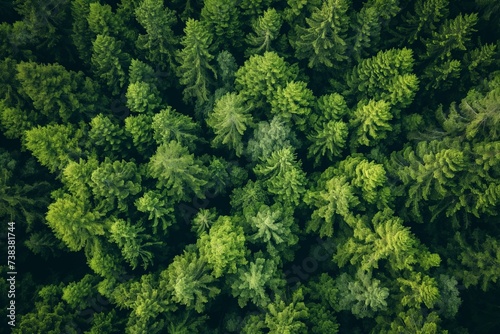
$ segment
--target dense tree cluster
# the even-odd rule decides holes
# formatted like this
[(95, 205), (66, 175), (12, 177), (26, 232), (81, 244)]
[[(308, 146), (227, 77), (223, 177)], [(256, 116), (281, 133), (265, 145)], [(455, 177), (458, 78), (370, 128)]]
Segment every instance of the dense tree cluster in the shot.
[[(401, 0), (238, 0), (120, 0), (116, 1), (70, 0), (30, 1), (12, 0), (2, 3), (0, 35), (0, 218), (6, 232), (7, 222), (16, 221), (17, 268), (19, 273), (16, 289), (17, 320), (12, 333), (208, 333), (286, 334), (382, 333), (492, 333), (500, 327), (500, 83), (500, 7), (496, 1)], [(4, 278), (9, 268), (2, 263), (0, 270)]]

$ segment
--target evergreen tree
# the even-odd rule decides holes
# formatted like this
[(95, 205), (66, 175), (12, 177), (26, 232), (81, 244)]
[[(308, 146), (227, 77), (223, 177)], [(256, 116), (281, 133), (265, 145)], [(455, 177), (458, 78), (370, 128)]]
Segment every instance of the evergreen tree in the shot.
[(187, 198), (189, 194), (194, 194), (200, 198), (204, 198), (203, 189), (202, 187), (207, 184), (206, 177), (206, 168), (202, 166), (198, 160), (194, 158), (194, 154), (189, 154), (188, 149), (177, 142), (173, 140), (159, 146), (156, 152), (151, 158), (147, 166), (149, 175), (158, 180), (157, 184), (157, 188), (166, 192), (169, 196), (173, 196), (173, 201), (179, 201)]
[(306, 177), (305, 173), (302, 171), (300, 162), (296, 161), (296, 156), (290, 147), (286, 147), (281, 150), (275, 151), (261, 163), (254, 168), (254, 172), (263, 179), (269, 193), (276, 195), (279, 200), (286, 204), (298, 204), (302, 195), (305, 191)]
[(316, 68), (320, 65), (331, 67), (336, 63), (343, 61), (347, 58), (345, 54), (346, 48), (345, 38), (349, 20), (346, 14), (349, 5), (347, 1), (343, 0), (328, 0), (323, 2), (321, 8), (316, 8), (311, 15), (311, 17), (306, 19), (308, 27), (297, 27), (297, 40), (295, 41), (296, 57), (300, 59), (308, 59), (308, 66), (311, 68)]
[(242, 228), (236, 225), (229, 216), (220, 216), (210, 229), (209, 234), (202, 234), (198, 240), (197, 243), (201, 258), (212, 268), (214, 277), (218, 278), (225, 274), (236, 273), (238, 266), (244, 265), (248, 262), (245, 257), (247, 252), (245, 245), (245, 237)]
[(262, 55), (252, 55), (236, 73), (236, 87), (245, 100), (252, 101), (255, 107), (260, 107), (266, 103), (271, 103), (275, 97), (278, 87), (284, 87), (289, 82), (296, 79), (298, 74), (298, 68), (295, 66), (291, 66), (282, 58), (274, 52), (266, 52)]
[(241, 39), (242, 34), (240, 26), (241, 25), (238, 4), (236, 0), (228, 0), (224, 1), (216, 0), (205, 0), (204, 5), (201, 11), (201, 20), (206, 26), (208, 31), (213, 32), (215, 39), (214, 47), (226, 49), (230, 47), (237, 47), (241, 45)]
[(112, 95), (119, 95), (126, 83), (126, 70), (129, 66), (130, 58), (129, 54), (122, 51), (123, 43), (111, 36), (99, 34), (93, 42), (93, 50), (91, 62), (95, 75), (101, 79), (102, 83), (106, 85), (110, 91)]
[(175, 257), (169, 267), (160, 274), (160, 286), (171, 293), (173, 301), (180, 304), (185, 305), (187, 309), (195, 309), (198, 313), (202, 313), (205, 308), (205, 304), (220, 293), (220, 289), (215, 286), (215, 278), (209, 273), (206, 262), (190, 249), (182, 254)]
[(252, 125), (252, 117), (249, 112), (251, 110), (251, 106), (247, 105), (242, 96), (235, 93), (227, 93), (216, 101), (213, 112), (208, 115), (207, 123), (213, 130), (216, 135), (212, 143), (214, 146), (227, 145), (230, 149), (234, 150), (237, 156), (241, 156), (243, 152), (243, 146), (242, 137), (247, 127)]
[(186, 87), (183, 92), (185, 101), (189, 101), (192, 98), (196, 98), (196, 103), (201, 104), (207, 101), (210, 93), (210, 85), (212, 81), (211, 73), (216, 76), (215, 70), (210, 64), (214, 57), (209, 52), (209, 48), (212, 42), (212, 37), (210, 31), (206, 29), (205, 25), (201, 22), (193, 19), (188, 19), (184, 32), (185, 36), (182, 38), (181, 42), (183, 49), (177, 54), (177, 58), (180, 65), (178, 69), (178, 75), (180, 78), (180, 83)]
[(272, 51), (271, 43), (278, 38), (282, 24), (282, 20), (280, 14), (275, 9), (271, 8), (264, 12), (262, 16), (259, 16), (257, 20), (252, 24), (253, 32), (247, 35), (246, 42), (252, 47), (247, 50), (248, 55), (257, 54)]
[(173, 33), (172, 26), (177, 22), (176, 13), (170, 9), (165, 7), (163, 1), (159, 0), (142, 0), (135, 9), (135, 18), (147, 33), (139, 35), (136, 44), (137, 48), (146, 52), (146, 58), (153, 63), (158, 64), (162, 70), (171, 70), (175, 68), (175, 64), (174, 60), (175, 54), (175, 47), (178, 43), (177, 38)]

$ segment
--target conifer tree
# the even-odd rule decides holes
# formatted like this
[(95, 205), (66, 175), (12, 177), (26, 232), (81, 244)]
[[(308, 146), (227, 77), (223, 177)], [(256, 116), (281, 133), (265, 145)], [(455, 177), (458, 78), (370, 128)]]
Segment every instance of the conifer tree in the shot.
[(151, 126), (153, 133), (153, 137), (159, 145), (175, 140), (180, 144), (190, 149), (194, 149), (199, 141), (198, 135), (200, 128), (199, 124), (194, 122), (191, 117), (180, 113), (168, 106), (153, 116)]
[(157, 188), (166, 192), (169, 196), (173, 196), (174, 202), (188, 198), (188, 194), (194, 194), (200, 198), (204, 198), (203, 190), (203, 186), (207, 184), (206, 177), (206, 168), (195, 158), (193, 154), (189, 154), (188, 148), (173, 140), (159, 146), (156, 152), (151, 158), (148, 164), (148, 169), (149, 175), (157, 179)]
[(225, 274), (237, 273), (237, 266), (245, 265), (248, 261), (246, 260), (247, 250), (244, 244), (245, 238), (241, 226), (236, 225), (229, 216), (220, 216), (210, 229), (209, 234), (202, 234), (197, 243), (201, 258), (212, 268), (214, 277), (218, 278)]
[(191, 98), (195, 98), (197, 104), (202, 104), (208, 100), (210, 92), (210, 85), (216, 75), (215, 70), (210, 63), (214, 57), (209, 52), (209, 48), (212, 42), (212, 36), (210, 30), (207, 30), (203, 22), (192, 19), (188, 19), (184, 32), (184, 36), (181, 41), (183, 49), (177, 53), (177, 59), (180, 64), (177, 73), (180, 78), (180, 83), (185, 86), (183, 93), (185, 101), (190, 101)]
[(436, 28), (436, 24), (440, 22), (442, 19), (447, 17), (449, 9), (448, 10), (449, 0), (417, 0), (414, 6), (414, 13), (409, 13), (405, 16), (403, 25), (397, 28), (400, 31), (406, 40), (411, 44), (417, 41), (424, 36), (429, 36)]
[(246, 42), (252, 47), (246, 51), (249, 55), (254, 54), (258, 54), (270, 51), (273, 51), (271, 43), (278, 38), (282, 23), (281, 15), (274, 9), (270, 8), (264, 12), (262, 16), (259, 16), (257, 20), (252, 24), (253, 32), (247, 35)]
[(308, 67), (317, 69), (319, 65), (324, 65), (331, 68), (334, 64), (345, 60), (346, 43), (345, 40), (348, 27), (348, 15), (346, 15), (349, 5), (347, 1), (343, 0), (329, 0), (324, 2), (320, 8), (316, 8), (311, 15), (311, 17), (306, 19), (308, 27), (297, 27), (297, 40), (295, 41), (296, 57), (300, 59), (308, 59)]
[(206, 303), (220, 293), (220, 289), (215, 286), (215, 278), (209, 272), (206, 262), (199, 257), (196, 253), (189, 249), (182, 254), (175, 257), (167, 269), (160, 274), (160, 287), (165, 289), (171, 293), (173, 301), (180, 304), (185, 305), (187, 309), (193, 309), (200, 313), (204, 311)]
[(140, 25), (145, 29), (146, 33), (139, 35), (136, 44), (138, 49), (146, 51), (146, 58), (153, 63), (158, 64), (162, 70), (167, 70), (171, 71), (175, 66), (174, 58), (175, 56), (175, 47), (178, 43), (177, 39), (173, 32), (172, 27), (177, 21), (174, 10), (164, 7), (163, 1), (159, 0), (142, 0), (135, 10), (135, 16)]
[(129, 67), (130, 57), (128, 53), (122, 51), (123, 43), (111, 36), (99, 34), (93, 42), (93, 50), (91, 62), (95, 74), (108, 88), (113, 96), (119, 95), (121, 91), (124, 87), (126, 82), (126, 69)]
[(279, 273), (276, 261), (270, 259), (266, 259), (262, 257), (257, 257), (254, 261), (249, 263), (244, 267), (240, 268), (237, 273), (231, 284), (232, 295), (238, 298), (238, 303), (240, 307), (245, 307), (249, 301), (259, 307), (264, 308), (269, 304), (270, 300), (268, 290), (275, 292), (284, 285), (285, 281), (279, 277)]
[(254, 172), (264, 180), (264, 184), (269, 192), (275, 195), (285, 204), (298, 204), (302, 195), (305, 191), (304, 187), (306, 183), (306, 174), (302, 171), (300, 162), (296, 160), (296, 155), (289, 146), (273, 153), (261, 163), (254, 168)]
[(241, 45), (241, 39), (242, 34), (240, 26), (241, 25), (238, 4), (236, 0), (228, 0), (224, 1), (216, 0), (205, 0), (204, 5), (201, 11), (201, 21), (206, 26), (208, 31), (212, 32), (215, 38), (214, 46), (220, 48), (228, 49), (230, 47), (237, 47)]
[(296, 79), (298, 74), (298, 68), (295, 66), (290, 66), (284, 59), (274, 52), (266, 52), (262, 55), (256, 55), (252, 56), (240, 67), (236, 73), (236, 87), (245, 100), (252, 101), (255, 107), (259, 107), (263, 106), (267, 103), (271, 103), (275, 97), (278, 87), (285, 87), (287, 83)]
[(218, 99), (215, 103), (213, 112), (208, 115), (207, 123), (213, 130), (216, 135), (212, 143), (215, 146), (226, 145), (231, 149), (235, 151), (236, 156), (240, 156), (243, 152), (243, 146), (242, 137), (248, 126), (252, 126), (252, 117), (250, 113), (251, 107), (246, 102), (241, 94), (231, 93), (227, 93)]

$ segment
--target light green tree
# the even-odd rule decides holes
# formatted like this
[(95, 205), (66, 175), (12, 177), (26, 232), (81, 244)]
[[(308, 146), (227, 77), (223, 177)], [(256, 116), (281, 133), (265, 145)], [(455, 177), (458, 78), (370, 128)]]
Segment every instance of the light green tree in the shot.
[(242, 228), (234, 223), (229, 216), (220, 216), (210, 229), (209, 234), (202, 234), (197, 243), (201, 258), (212, 268), (214, 277), (218, 278), (225, 274), (236, 273), (239, 266), (245, 265), (248, 261), (246, 259), (247, 250), (245, 246), (245, 238)]
[(160, 287), (165, 289), (171, 293), (173, 301), (180, 304), (185, 305), (187, 309), (195, 309), (199, 314), (203, 312), (208, 301), (218, 295), (221, 290), (217, 288), (215, 278), (209, 272), (209, 268), (204, 260), (199, 257), (193, 250), (186, 250), (183, 254), (176, 256), (166, 270), (162, 271), (160, 275)]
[(188, 198), (189, 194), (194, 194), (200, 198), (204, 198), (203, 190), (203, 186), (207, 184), (206, 168), (195, 158), (193, 154), (189, 154), (188, 149), (176, 141), (170, 141), (159, 146), (156, 152), (151, 158), (147, 166), (149, 175), (158, 180), (157, 185), (157, 189), (164, 189), (169, 196), (173, 196), (173, 201), (179, 201)]
[(213, 112), (208, 115), (207, 123), (213, 130), (216, 135), (212, 142), (213, 146), (227, 145), (230, 149), (234, 150), (236, 155), (240, 157), (243, 152), (243, 146), (242, 137), (248, 126), (252, 126), (252, 115), (250, 114), (251, 106), (247, 104), (242, 95), (234, 93), (227, 93), (216, 101)]
[(280, 150), (275, 151), (268, 157), (254, 168), (255, 174), (264, 180), (264, 184), (269, 192), (285, 203), (298, 205), (302, 196), (305, 191), (306, 179), (306, 175), (301, 168), (301, 163), (297, 160), (296, 156), (291, 147), (286, 147)]
[(237, 273), (232, 281), (231, 286), (232, 295), (238, 298), (238, 303), (241, 308), (245, 307), (249, 301), (259, 307), (264, 308), (271, 302), (270, 301), (268, 290), (276, 292), (286, 283), (280, 276), (280, 272), (277, 266), (277, 262), (273, 260), (261, 257), (257, 257), (253, 262), (248, 263), (245, 267), (239, 268)]
[(270, 8), (263, 13), (263, 15), (258, 17), (256, 21), (252, 24), (253, 32), (247, 35), (246, 42), (252, 47), (247, 50), (248, 55), (254, 54), (258, 54), (270, 51), (273, 51), (271, 43), (278, 38), (282, 23), (281, 15), (273, 8)]

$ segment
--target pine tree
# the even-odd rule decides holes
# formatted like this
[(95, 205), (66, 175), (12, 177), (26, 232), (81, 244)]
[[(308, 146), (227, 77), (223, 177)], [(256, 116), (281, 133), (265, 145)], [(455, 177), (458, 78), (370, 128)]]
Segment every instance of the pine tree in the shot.
[(168, 202), (168, 200), (162, 198), (161, 194), (155, 191), (148, 191), (141, 197), (136, 200), (135, 205), (138, 211), (146, 213), (149, 213), (148, 220), (152, 221), (153, 223), (152, 227), (155, 234), (156, 234), (158, 230), (159, 224), (164, 233), (168, 227), (173, 224), (175, 218), (173, 214), (174, 209), (171, 203)]
[(184, 93), (184, 100), (188, 101), (192, 98), (196, 98), (196, 104), (202, 104), (208, 100), (210, 92), (209, 88), (212, 81), (211, 73), (216, 76), (215, 70), (210, 64), (214, 57), (209, 52), (209, 48), (212, 42), (212, 36), (209, 30), (207, 30), (203, 22), (192, 19), (188, 19), (184, 32), (184, 36), (181, 41), (183, 48), (177, 55), (177, 59), (180, 64), (177, 73), (180, 78), (180, 83), (185, 86)]
[(126, 80), (126, 69), (129, 65), (130, 57), (127, 53), (122, 51), (123, 43), (111, 36), (99, 34), (93, 42), (93, 50), (91, 62), (95, 75), (100, 78), (103, 84), (107, 85), (107, 86), (113, 96), (119, 95), (122, 90), (125, 86)]
[(376, 100), (370, 100), (367, 104), (359, 106), (354, 112), (350, 125), (355, 131), (352, 138), (353, 142), (353, 147), (356, 147), (360, 145), (369, 146), (373, 146), (379, 141), (387, 137), (387, 133), (391, 131), (392, 127), (389, 121), (393, 119), (393, 114), (392, 116), (390, 106), (385, 100), (374, 101)]
[(298, 74), (298, 69), (295, 65), (290, 66), (284, 59), (274, 52), (266, 52), (262, 55), (256, 55), (252, 56), (236, 71), (236, 88), (246, 101), (252, 101), (255, 108), (263, 106), (267, 103), (271, 103), (275, 97), (278, 87), (285, 87), (287, 83), (296, 79)]
[(341, 274), (336, 281), (339, 292), (339, 301), (336, 307), (339, 310), (349, 310), (358, 318), (372, 317), (377, 311), (386, 310), (388, 305), (386, 300), (389, 295), (389, 290), (387, 287), (381, 286), (381, 281), (375, 278), (372, 278), (372, 273), (358, 270), (355, 277), (353, 277), (346, 273)]
[(152, 119), (151, 127), (153, 131), (153, 137), (159, 145), (168, 143), (173, 140), (177, 141), (180, 144), (190, 149), (194, 149), (200, 140), (198, 135), (200, 130), (199, 124), (194, 122), (191, 117), (180, 113), (169, 106), (154, 115)]
[(300, 321), (307, 319), (309, 312), (303, 301), (303, 296), (302, 289), (300, 288), (292, 293), (291, 301), (288, 304), (280, 295), (276, 295), (274, 302), (270, 303), (267, 308), (268, 310), (265, 317), (265, 323), (271, 333), (307, 333), (307, 328), (303, 321)]
[(56, 63), (45, 65), (32, 62), (22, 62), (16, 65), (17, 72), (16, 78), (20, 83), (22, 88), (20, 90), (32, 100), (34, 108), (38, 110), (50, 120), (61, 120), (66, 122), (72, 119), (77, 120), (83, 118), (84, 114), (97, 111), (102, 108), (98, 105), (104, 102), (98, 92), (99, 86), (89, 78), (84, 76), (83, 72), (75, 72), (66, 70), (62, 65)]
[(253, 262), (248, 263), (245, 267), (239, 268), (237, 273), (231, 284), (232, 295), (238, 298), (238, 303), (241, 308), (245, 307), (249, 300), (258, 307), (265, 308), (270, 302), (268, 290), (275, 292), (284, 285), (285, 281), (280, 278), (279, 272), (276, 261), (269, 259), (258, 257)]
[(247, 35), (246, 42), (252, 47), (247, 50), (248, 55), (263, 53), (273, 50), (271, 43), (278, 38), (282, 23), (281, 15), (274, 9), (270, 8), (263, 13), (263, 15), (258, 17), (256, 21), (252, 24), (253, 32)]
[(336, 63), (343, 61), (348, 57), (345, 56), (346, 46), (345, 38), (348, 25), (348, 17), (346, 14), (349, 5), (347, 1), (341, 0), (330, 0), (323, 2), (321, 8), (316, 8), (312, 13), (310, 18), (306, 18), (307, 28), (301, 26), (297, 27), (297, 39), (294, 44), (296, 51), (296, 57), (300, 59), (308, 59), (308, 66), (311, 68), (318, 68), (321, 64), (331, 68)]
[(245, 245), (245, 238), (241, 226), (236, 225), (229, 216), (220, 216), (210, 229), (209, 234), (204, 234), (198, 239), (197, 244), (202, 259), (212, 268), (214, 277), (218, 278), (225, 274), (236, 273), (238, 266), (244, 265), (248, 262), (245, 257), (247, 252)]
[(407, 41), (411, 44), (419, 40), (421, 37), (430, 35), (436, 28), (436, 24), (448, 16), (448, 12), (449, 0), (417, 0), (414, 6), (414, 14), (410, 13), (404, 18), (404, 24), (398, 28), (398, 29)]
[(270, 193), (276, 195), (284, 204), (293, 204), (298, 205), (302, 195), (305, 191), (304, 187), (306, 184), (306, 176), (301, 167), (301, 163), (296, 160), (296, 156), (290, 147), (285, 148), (274, 152), (261, 163), (254, 168), (256, 175), (262, 178), (267, 189)]
[(476, 31), (474, 27), (477, 23), (478, 19), (478, 15), (474, 13), (467, 15), (460, 15), (451, 20), (447, 20), (440, 26), (439, 31), (433, 31), (432, 35), (429, 39), (425, 40), (425, 43), (427, 51), (425, 57), (434, 60), (444, 60), (449, 59), (452, 55), (452, 51), (457, 50), (465, 51), (467, 49), (467, 45), (470, 41), (472, 33)]
[(170, 141), (159, 146), (156, 152), (151, 158), (148, 164), (148, 169), (149, 175), (157, 179), (157, 188), (166, 192), (169, 196), (173, 196), (173, 202), (186, 199), (189, 194), (194, 194), (200, 198), (204, 198), (203, 189), (202, 187), (207, 184), (206, 178), (206, 168), (202, 166), (198, 160), (194, 158), (194, 155), (189, 153), (188, 149), (176, 141)]
[(293, 120), (299, 129), (303, 131), (307, 131), (306, 121), (312, 110), (312, 106), (314, 105), (314, 100), (313, 92), (307, 88), (307, 83), (300, 81), (289, 81), (285, 87), (278, 87), (274, 99), (270, 101), (272, 107), (271, 112), (278, 115), (285, 120)]
[(116, 161), (106, 158), (97, 169), (92, 172), (90, 186), (94, 195), (101, 203), (97, 206), (108, 212), (116, 207), (121, 211), (126, 211), (128, 208), (127, 197), (138, 194), (141, 190), (141, 175), (136, 164), (132, 162), (120, 161)]
[(204, 5), (201, 11), (201, 22), (206, 25), (208, 31), (212, 32), (215, 38), (214, 47), (225, 49), (232, 47), (237, 47), (241, 45), (241, 36), (243, 35), (240, 27), (241, 23), (240, 21), (238, 4), (236, 0), (227, 0), (223, 1), (219, 0), (205, 0)]
[(64, 169), (69, 162), (82, 156), (82, 149), (79, 145), (79, 141), (83, 138), (83, 134), (80, 129), (76, 129), (70, 125), (61, 125), (54, 124), (45, 126), (38, 126), (25, 132), (26, 146), (43, 166), (47, 167), (52, 172)]
[(288, 124), (284, 122), (282, 118), (278, 116), (274, 116), (270, 122), (266, 122), (266, 121), (258, 123), (252, 137), (248, 142), (246, 153), (252, 161), (257, 162), (267, 157), (273, 152), (284, 148), (288, 146), (298, 147), (299, 143), (295, 135)]
[(177, 37), (173, 33), (172, 27), (177, 21), (174, 10), (164, 7), (163, 0), (142, 0), (135, 10), (135, 16), (140, 25), (146, 30), (146, 34), (140, 35), (137, 40), (136, 45), (138, 49), (146, 51), (146, 58), (153, 63), (158, 64), (162, 70), (167, 70), (172, 71), (175, 67), (174, 56), (175, 58), (175, 48), (178, 43)]
[(216, 101), (213, 112), (208, 115), (207, 123), (213, 130), (216, 136), (211, 143), (215, 146), (226, 145), (231, 149), (235, 151), (236, 156), (240, 156), (243, 152), (243, 146), (242, 137), (248, 126), (252, 126), (252, 117), (250, 113), (251, 107), (246, 102), (241, 94), (231, 93), (227, 93)]
[(67, 194), (65, 194), (49, 205), (46, 218), (48, 224), (52, 229), (57, 237), (63, 241), (70, 250), (75, 251), (80, 250), (91, 242), (93, 238), (99, 235), (104, 235), (105, 231), (105, 227), (101, 219), (101, 214), (93, 210), (89, 202), (83, 202), (79, 199)]
[(196, 253), (191, 250), (186, 250), (183, 254), (176, 256), (166, 270), (162, 271), (160, 275), (160, 287), (165, 289), (171, 293), (173, 301), (180, 304), (185, 305), (188, 310), (193, 309), (200, 313), (204, 311), (206, 303), (218, 295), (221, 291), (215, 285), (215, 279), (212, 275), (208, 273), (209, 269), (205, 261), (200, 258)]

